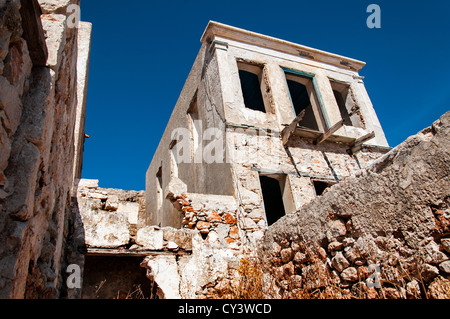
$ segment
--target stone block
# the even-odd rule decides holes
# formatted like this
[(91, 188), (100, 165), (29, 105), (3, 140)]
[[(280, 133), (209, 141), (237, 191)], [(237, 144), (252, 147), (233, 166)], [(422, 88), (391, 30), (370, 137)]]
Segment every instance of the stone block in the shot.
[(10, 48), (9, 53), (4, 61), (3, 76), (5, 76), (18, 93), (20, 96), (23, 93), (25, 84), (31, 73), (32, 63), (25, 40), (22, 39), (18, 42), (14, 43), (14, 45)]
[(2, 125), (0, 125), (0, 150), (1, 148), (0, 157), (0, 172), (4, 170), (5, 170), (8, 165), (8, 160), (10, 156), (11, 150), (11, 142), (9, 138), (7, 133)]
[(98, 208), (99, 204), (96, 202), (100, 200), (83, 199), (78, 201), (79, 210), (84, 228), (85, 236), (85, 243), (91, 247), (106, 248), (114, 248), (128, 244), (130, 237), (129, 229), (126, 215), (119, 212), (115, 212), (103, 211)]
[(78, 183), (78, 187), (80, 188), (97, 189), (99, 185), (99, 180), (97, 179), (80, 179)]
[(346, 281), (354, 282), (354, 281), (358, 280), (358, 273), (356, 268), (352, 267), (347, 267), (349, 268), (344, 269), (341, 274), (341, 278)]
[(7, 211), (15, 218), (22, 221), (30, 219), (33, 215), (34, 202), (37, 178), (37, 175), (40, 163), (40, 152), (36, 146), (25, 141), (19, 153), (11, 162), (6, 171), (6, 176), (13, 176), (13, 192), (6, 204)]
[(59, 70), (63, 56), (63, 52), (66, 41), (66, 16), (61, 14), (45, 14), (41, 16), (42, 25), (45, 32), (47, 48), (48, 48), (48, 54), (47, 65), (51, 68), (56, 72)]
[(331, 262), (334, 268), (340, 272), (341, 272), (351, 264), (347, 261), (347, 259), (343, 256), (342, 252), (338, 252), (332, 259)]
[(5, 115), (8, 120), (8, 126), (4, 128), (12, 135), (16, 130), (19, 125), (22, 112), (22, 104), (18, 93), (14, 87), (9, 82), (4, 76), (0, 76), (0, 110), (4, 111)]
[(448, 274), (450, 274), (450, 261), (446, 261), (442, 262), (439, 266), (440, 270)]
[(162, 250), (164, 246), (164, 234), (162, 230), (157, 227), (152, 226), (148, 226), (138, 230), (136, 240), (137, 244), (142, 246), (147, 249), (154, 250)]
[(185, 229), (177, 229), (169, 227), (164, 227), (163, 229), (164, 241), (171, 241), (178, 245), (180, 249), (188, 250), (188, 251), (192, 250), (192, 240), (195, 235), (198, 235), (198, 232), (193, 230)]
[(340, 220), (334, 220), (329, 222), (328, 226), (328, 230), (326, 234), (328, 241), (331, 242), (340, 237), (345, 235), (347, 231), (346, 226), (344, 222)]
[(444, 238), (446, 239), (441, 239), (441, 244), (443, 248), (443, 250), (447, 252), (448, 253), (450, 253), (450, 238)]
[[(131, 224), (136, 225), (138, 222), (139, 208), (139, 204), (135, 202), (125, 202), (121, 201), (123, 202), (118, 202), (118, 206), (117, 210), (124, 213), (128, 216), (128, 222)], [(110, 199), (110, 197), (108, 197), (107, 204)]]

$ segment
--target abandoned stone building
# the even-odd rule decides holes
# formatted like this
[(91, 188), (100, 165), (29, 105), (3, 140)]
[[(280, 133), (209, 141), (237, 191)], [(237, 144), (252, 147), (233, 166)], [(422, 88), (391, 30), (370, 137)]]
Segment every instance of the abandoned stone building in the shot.
[[(306, 291), (326, 291), (328, 283), (321, 274), (325, 273), (342, 296), (381, 298), (431, 297), (444, 299), (450, 288), (450, 222), (449, 159), (450, 112), (444, 115), (430, 127), (391, 150), (359, 74), (363, 62), (215, 22), (209, 22), (202, 37), (200, 50), (147, 172), (145, 192), (100, 188), (98, 180), (81, 179), (91, 34), (92, 24), (74, 20), (72, 5), (79, 9), (80, 0), (0, 0), (0, 281), (0, 298), (185, 298), (256, 297), (241, 294), (244, 261), (255, 259), (265, 263), (264, 283), (269, 283), (269, 290), (253, 280), (259, 297), (288, 298), (301, 296)], [(390, 285), (373, 291), (364, 281), (375, 261), (381, 268), (381, 279)], [(318, 248), (316, 262), (312, 263), (307, 245)], [(402, 269), (412, 270), (405, 276)], [(393, 283), (401, 288), (393, 291)]]
[[(363, 62), (214, 22), (210, 22), (201, 39), (202, 45), (147, 173), (146, 180), (146, 201), (153, 204), (146, 206), (145, 223), (149, 225), (184, 227), (199, 230), (205, 236), (228, 216), (237, 222), (226, 240), (232, 242), (253, 241), (262, 237), (263, 231), (282, 216), (297, 210), (323, 192), (328, 187), (357, 172), (389, 150), (384, 134), (358, 71), (364, 66)], [(228, 204), (225, 211), (208, 204), (210, 210), (202, 219), (202, 202), (213, 200)], [(180, 204), (176, 199), (184, 193), (191, 202), (191, 206)]]

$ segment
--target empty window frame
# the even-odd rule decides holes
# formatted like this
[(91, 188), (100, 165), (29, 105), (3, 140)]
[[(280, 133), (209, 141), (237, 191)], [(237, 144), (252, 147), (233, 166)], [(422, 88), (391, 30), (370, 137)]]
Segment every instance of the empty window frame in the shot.
[(294, 202), (288, 180), (286, 174), (276, 174), (274, 175), (261, 175), (259, 176), (263, 199), (267, 222), (269, 226), (274, 223), (288, 212), (289, 213), (295, 210)]
[(318, 91), (316, 80), (313, 74), (282, 68), (285, 73), (286, 82), (294, 114), (297, 116), (305, 109), (305, 114), (302, 120), (299, 124), (299, 126), (318, 131), (325, 131), (325, 129), (329, 127), (329, 121), (319, 92)]
[(269, 94), (270, 90), (263, 79), (264, 74), (264, 69), (262, 66), (251, 64), (246, 63), (238, 62), (239, 76), (245, 107), (252, 110), (266, 113), (270, 111), (269, 106), (269, 101), (267, 95)]
[(350, 126), (354, 126), (363, 128), (361, 115), (360, 114), (359, 109), (351, 93), (351, 89), (349, 84), (336, 81), (330, 80), (331, 87), (340, 111), (341, 117), (344, 121), (344, 125)]

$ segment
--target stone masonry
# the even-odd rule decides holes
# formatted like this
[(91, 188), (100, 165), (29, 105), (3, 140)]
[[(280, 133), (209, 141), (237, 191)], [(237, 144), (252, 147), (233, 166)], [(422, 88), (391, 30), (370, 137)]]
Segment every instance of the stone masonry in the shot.
[[(80, 4), (77, 0), (55, 1), (37, 0), (2, 0), (0, 4), (0, 210), (0, 240), (2, 244), (0, 250), (0, 298), (58, 298), (65, 271), (63, 267), (70, 209), (70, 201), (73, 178), (72, 172), (75, 165), (74, 140), (79, 139), (74, 130), (77, 115), (83, 108), (88, 61), (91, 24), (81, 22), (79, 27), (69, 27), (67, 23), (68, 15), (66, 9), (69, 4)], [(77, 133), (84, 137), (84, 125)], [(78, 43), (85, 43), (82, 48)]]
[[(297, 298), (317, 296), (332, 298), (450, 298), (450, 252), (449, 248), (450, 232), (450, 171), (449, 160), (450, 112), (447, 112), (430, 127), (409, 138), (390, 152), (377, 160), (365, 171), (334, 186), (327, 192), (295, 213), (284, 217), (269, 228), (264, 238), (261, 257), (268, 263), (268, 268), (276, 279), (278, 289), (271, 289), (275, 296), (285, 298)], [(369, 287), (377, 277), (380, 285), (376, 287)]]

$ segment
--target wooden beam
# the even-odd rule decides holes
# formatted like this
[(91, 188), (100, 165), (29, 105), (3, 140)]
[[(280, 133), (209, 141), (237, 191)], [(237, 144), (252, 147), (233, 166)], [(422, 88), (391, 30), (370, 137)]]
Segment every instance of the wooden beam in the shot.
[(314, 141), (314, 144), (317, 145), (323, 142), (327, 139), (335, 132), (343, 126), (344, 120), (342, 119), (330, 128), (318, 138)]
[(375, 132), (371, 132), (355, 140), (355, 142), (351, 144), (349, 151), (348, 149), (349, 154), (355, 154), (361, 150), (362, 148), (363, 143), (364, 143), (371, 139), (375, 137)]
[(298, 115), (297, 115), (290, 125), (283, 129), (282, 134), (281, 132), (283, 145), (286, 145), (288, 142), (291, 136), (294, 132), (298, 124), (299, 123), (300, 123), (303, 118), (305, 114), (305, 110), (304, 110)]
[(108, 256), (127, 257), (125, 256), (134, 257), (145, 256), (168, 255), (188, 255), (191, 253), (184, 251), (180, 250), (176, 251), (166, 251), (144, 250), (134, 250), (114, 248), (87, 248), (86, 255), (97, 256)]
[(46, 66), (48, 55), (47, 47), (46, 45), (44, 31), (41, 23), (40, 16), (42, 12), (37, 0), (21, 0), (21, 7), (20, 12), (22, 19), (22, 24), (23, 32), (22, 37), (26, 40), (30, 56), (34, 66)]

